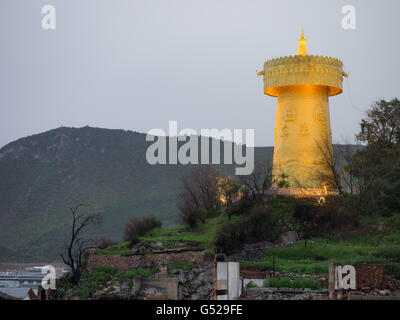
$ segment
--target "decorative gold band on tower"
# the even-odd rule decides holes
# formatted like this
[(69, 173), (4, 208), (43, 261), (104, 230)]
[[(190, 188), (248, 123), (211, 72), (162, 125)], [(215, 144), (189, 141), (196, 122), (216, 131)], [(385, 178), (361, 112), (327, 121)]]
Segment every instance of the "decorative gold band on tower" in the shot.
[(342, 83), (344, 74), (342, 62), (338, 59), (327, 57), (308, 55), (306, 45), (307, 41), (302, 32), (297, 55), (273, 59), (265, 62), (263, 71), (257, 74), (264, 76), (264, 94), (278, 98), (275, 129), (273, 165), (273, 175), (276, 181), (284, 174), (287, 178), (290, 188), (309, 189), (324, 189), (332, 187), (332, 173), (329, 167), (329, 162), (332, 162), (332, 144), (328, 97), (342, 93)]

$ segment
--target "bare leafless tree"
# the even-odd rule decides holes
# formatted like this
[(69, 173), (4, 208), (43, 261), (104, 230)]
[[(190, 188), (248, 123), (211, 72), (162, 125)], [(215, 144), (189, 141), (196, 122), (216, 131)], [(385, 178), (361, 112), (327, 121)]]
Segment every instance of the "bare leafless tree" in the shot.
[(340, 169), (342, 188), (353, 196), (356, 190), (357, 179), (355, 177), (355, 170), (354, 155), (355, 151), (353, 146), (348, 143), (344, 143), (336, 147), (334, 155), (336, 159), (336, 163), (340, 163)]
[(207, 211), (215, 209), (218, 204), (218, 195), (219, 191), (218, 186), (219, 176), (219, 172), (213, 165), (199, 165), (193, 169), (190, 173), (181, 178), (181, 188), (177, 206), (180, 212), (181, 219), (184, 223), (188, 223), (192, 227), (194, 227), (199, 219), (203, 220), (205, 217), (201, 215), (201, 211)]
[(102, 221), (100, 214), (91, 214), (87, 215), (79, 214), (78, 211), (84, 204), (80, 204), (69, 208), (72, 217), (71, 236), (69, 243), (66, 246), (66, 253), (60, 254), (61, 257), (64, 263), (71, 268), (70, 281), (74, 285), (78, 283), (80, 279), (82, 271), (82, 259), (86, 251), (94, 247), (93, 244), (95, 240), (84, 236), (84, 231), (86, 231), (87, 227), (93, 224), (99, 225)]
[(336, 145), (334, 152), (329, 144), (317, 144), (321, 154), (326, 170), (317, 172), (321, 183), (325, 183), (338, 191), (342, 196), (346, 193), (356, 196), (357, 199), (362, 199), (367, 194), (370, 187), (374, 180), (374, 177), (370, 176), (371, 179), (363, 179), (361, 174), (356, 174), (362, 171), (369, 171), (360, 161), (357, 162), (356, 152), (360, 147), (353, 145), (347, 140), (342, 138), (343, 142), (339, 145)]
[(181, 193), (184, 197), (188, 197), (197, 207), (201, 207), (206, 209), (210, 209), (214, 206), (218, 192), (218, 181), (219, 173), (217, 169), (211, 165), (199, 165), (188, 174), (181, 178), (182, 186)]
[(324, 168), (317, 170), (318, 171), (310, 174), (319, 179), (321, 185), (325, 185), (332, 189), (338, 190), (340, 194), (344, 193), (342, 182), (343, 173), (341, 173), (340, 158), (338, 154), (333, 152), (332, 146), (328, 138), (322, 142), (314, 141), (320, 153), (320, 159)]
[(253, 199), (262, 199), (269, 188), (271, 188), (272, 182), (272, 168), (268, 162), (259, 162), (255, 164), (253, 172), (249, 175), (238, 176), (240, 181), (245, 187)]

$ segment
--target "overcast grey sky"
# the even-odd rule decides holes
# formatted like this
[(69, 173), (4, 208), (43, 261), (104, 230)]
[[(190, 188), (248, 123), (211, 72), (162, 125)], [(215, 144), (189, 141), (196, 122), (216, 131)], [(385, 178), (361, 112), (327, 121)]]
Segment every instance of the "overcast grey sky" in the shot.
[[(80, 0), (0, 0), (0, 147), (19, 138), (62, 126), (80, 127), (85, 125), (108, 128), (120, 128), (144, 132), (154, 128), (168, 129), (168, 120), (178, 120), (178, 128), (255, 128), (256, 146), (273, 146), (276, 99), (263, 95), (262, 79), (256, 76), (256, 69), (261, 70), (265, 60), (276, 57), (296, 54), (301, 27), (305, 30), (309, 54), (329, 55), (343, 60), (346, 71), (350, 71), (349, 82), (344, 81), (344, 94), (330, 99), (332, 129), (334, 142), (343, 137), (353, 137), (359, 128), (358, 124), (366, 108), (375, 100), (381, 98), (389, 99), (400, 96), (399, 22), (400, 0), (328, 0), (274, 0)], [(356, 30), (345, 30), (341, 28), (342, 7), (347, 4), (355, 5), (357, 15)], [(41, 28), (42, 8), (46, 3), (56, 7), (56, 30), (46, 31)], [(354, 103), (350, 103), (349, 92)]]

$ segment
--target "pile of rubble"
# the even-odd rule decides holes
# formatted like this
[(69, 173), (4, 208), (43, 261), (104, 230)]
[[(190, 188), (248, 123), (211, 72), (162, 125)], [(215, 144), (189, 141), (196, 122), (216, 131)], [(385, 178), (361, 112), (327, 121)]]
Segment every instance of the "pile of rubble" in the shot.
[(252, 260), (256, 260), (263, 256), (270, 251), (274, 249), (275, 249), (275, 245), (273, 243), (266, 241), (262, 241), (264, 242), (260, 242), (251, 244), (245, 244), (241, 250), (240, 251), (240, 252), (229, 255), (227, 258), (228, 261)]
[(180, 285), (182, 289), (182, 298), (186, 300), (207, 300), (211, 297), (213, 276), (212, 263), (210, 262), (205, 262), (195, 266), (194, 268), (188, 271), (179, 270), (175, 276), (177, 276)]

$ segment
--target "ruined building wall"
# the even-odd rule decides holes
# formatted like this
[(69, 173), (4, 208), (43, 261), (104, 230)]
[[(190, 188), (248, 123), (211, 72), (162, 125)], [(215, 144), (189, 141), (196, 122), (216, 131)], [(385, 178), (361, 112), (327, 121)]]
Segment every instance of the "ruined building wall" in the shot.
[(87, 268), (90, 271), (99, 267), (109, 267), (116, 268), (120, 270), (129, 270), (141, 268), (146, 268), (163, 265), (178, 263), (189, 263), (198, 264), (204, 262), (204, 250), (188, 251), (167, 251), (148, 254), (143, 254), (127, 255), (123, 256), (119, 255), (106, 255), (96, 254), (93, 249), (89, 254)]

